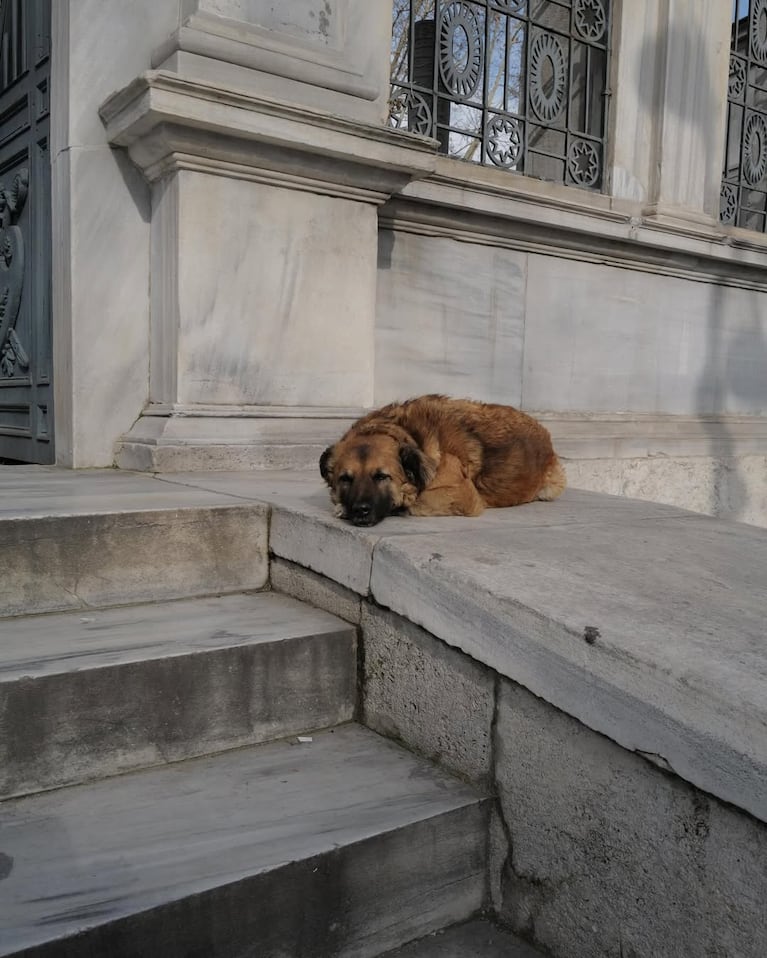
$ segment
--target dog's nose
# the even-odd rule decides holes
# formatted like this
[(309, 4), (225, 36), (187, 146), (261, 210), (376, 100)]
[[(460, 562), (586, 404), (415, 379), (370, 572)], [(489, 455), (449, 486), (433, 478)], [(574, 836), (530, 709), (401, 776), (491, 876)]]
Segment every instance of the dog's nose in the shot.
[(353, 519), (359, 521), (364, 521), (370, 518), (371, 512), (371, 503), (363, 502), (354, 505), (352, 511)]

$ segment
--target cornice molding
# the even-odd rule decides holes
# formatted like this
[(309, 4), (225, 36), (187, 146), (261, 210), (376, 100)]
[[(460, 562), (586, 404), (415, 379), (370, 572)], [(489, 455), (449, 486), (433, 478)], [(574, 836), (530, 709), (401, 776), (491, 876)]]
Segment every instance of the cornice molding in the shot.
[(180, 77), (167, 71), (149, 71), (106, 100), (99, 111), (111, 144), (124, 147), (150, 182), (181, 168), (256, 180), (379, 204), (416, 178), (426, 176), (435, 169), (436, 141), (394, 131), (383, 125), (365, 124), (304, 107)]
[(570, 258), (704, 282), (767, 291), (767, 237), (705, 221), (696, 222), (683, 218), (644, 216), (637, 204), (495, 170), (479, 169), (439, 157), (434, 174), (408, 185), (380, 210), (379, 221), (382, 227), (418, 234)]

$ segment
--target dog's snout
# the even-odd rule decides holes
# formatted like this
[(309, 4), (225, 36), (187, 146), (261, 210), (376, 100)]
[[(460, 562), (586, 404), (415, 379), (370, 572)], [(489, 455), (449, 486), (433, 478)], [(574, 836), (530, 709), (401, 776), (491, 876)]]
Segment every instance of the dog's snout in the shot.
[(362, 522), (367, 521), (371, 518), (372, 508), (370, 502), (359, 502), (354, 504), (352, 511), (353, 520)]

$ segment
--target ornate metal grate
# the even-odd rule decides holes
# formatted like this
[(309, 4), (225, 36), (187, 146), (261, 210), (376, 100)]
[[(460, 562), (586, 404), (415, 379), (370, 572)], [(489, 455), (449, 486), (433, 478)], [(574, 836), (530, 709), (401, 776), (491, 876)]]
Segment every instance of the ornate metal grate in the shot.
[(727, 119), (723, 179), (720, 196), (720, 219), (724, 223), (763, 232), (767, 231), (767, 0), (733, 0)]
[(611, 0), (393, 0), (391, 125), (435, 137), (445, 155), (580, 187), (600, 190), (603, 179)]

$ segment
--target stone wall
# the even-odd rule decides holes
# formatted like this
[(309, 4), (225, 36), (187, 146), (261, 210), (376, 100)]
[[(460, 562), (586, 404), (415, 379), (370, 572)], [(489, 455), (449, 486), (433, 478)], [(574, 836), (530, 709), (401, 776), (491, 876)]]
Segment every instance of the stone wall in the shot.
[(361, 637), (361, 718), (368, 726), (493, 792), (497, 801), (490, 832), (491, 854), (488, 904), (503, 922), (556, 958), (762, 958), (767, 937), (767, 914), (763, 905), (767, 891), (767, 824), (718, 799), (590, 729), (526, 689), (450, 646), (403, 618), (307, 570), (278, 559), (271, 566), (272, 585), (358, 623)]

